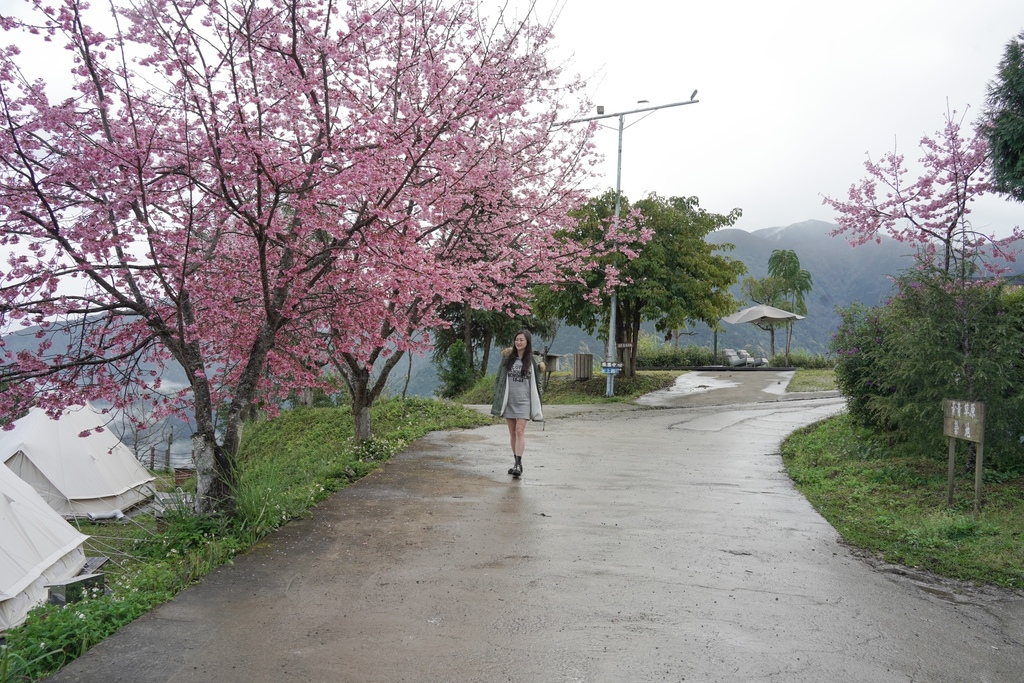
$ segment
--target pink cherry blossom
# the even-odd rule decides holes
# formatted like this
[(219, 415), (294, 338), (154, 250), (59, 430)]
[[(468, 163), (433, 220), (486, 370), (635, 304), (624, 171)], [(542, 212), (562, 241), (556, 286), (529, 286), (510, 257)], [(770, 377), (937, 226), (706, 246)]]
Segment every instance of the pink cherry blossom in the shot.
[(966, 137), (962, 131), (962, 123), (951, 110), (946, 116), (944, 128), (933, 137), (923, 137), (920, 144), (923, 155), (919, 160), (923, 170), (918, 178), (912, 180), (903, 155), (895, 151), (886, 154), (878, 161), (866, 160), (867, 177), (850, 187), (846, 201), (825, 196), (824, 203), (837, 211), (838, 228), (833, 235), (845, 234), (853, 247), (871, 241), (880, 242), (883, 235), (914, 246), (920, 263), (925, 266), (935, 266), (947, 273), (968, 273), (973, 265), (981, 266), (994, 276), (1007, 272), (1007, 264), (1016, 260), (1017, 252), (1012, 243), (1024, 237), (1024, 233), (1019, 226), (1014, 226), (1005, 237), (982, 233), (974, 228), (970, 220), (971, 206), (975, 199), (992, 190), (988, 178), (987, 144), (982, 136), (976, 133)]
[[(583, 114), (582, 83), (548, 61), (552, 27), (534, 20), (481, 19), (476, 2), (253, 0), (246, 4), (160, 0), (102, 3), (61, 0), (51, 6), (29, 1), (35, 16), (29, 24), (5, 17), (0, 26), (13, 45), (0, 48), (0, 244), (10, 255), (0, 277), (0, 330), (35, 326), (43, 343), (34, 354), (0, 350), (7, 391), (0, 393), (0, 414), (12, 416), (29, 401), (55, 412), (71, 403), (103, 398), (120, 409), (145, 398), (159, 414), (194, 414), (200, 507), (209, 507), (227, 493), (243, 418), (255, 405), (271, 411), (293, 389), (323, 386), (331, 363), (343, 368), (361, 415), (375, 397), (370, 375), (392, 368), (403, 353), (424, 351), (444, 305), (461, 301), (482, 309), (519, 312), (532, 285), (572, 280), (590, 261), (641, 237), (615, 225), (598, 245), (565, 239), (569, 210), (583, 201), (592, 170), (592, 127), (555, 125)], [(25, 63), (16, 44), (38, 29), (59, 44), (46, 64)], [(185, 370), (188, 387), (165, 386), (160, 370), (173, 360)], [(71, 74), (71, 90), (57, 98), (46, 74)], [(215, 417), (222, 407), (228, 419), (217, 432)]]

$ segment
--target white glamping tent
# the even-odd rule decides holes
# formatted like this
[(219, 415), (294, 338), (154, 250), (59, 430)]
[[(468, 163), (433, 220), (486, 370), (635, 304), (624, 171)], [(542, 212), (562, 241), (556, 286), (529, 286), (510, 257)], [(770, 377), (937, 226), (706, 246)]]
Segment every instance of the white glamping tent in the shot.
[[(0, 461), (33, 487), (50, 506), (65, 518), (115, 515), (153, 497), (153, 478), (132, 453), (106, 425), (109, 419), (91, 407), (76, 406), (65, 410), (59, 420), (52, 420), (42, 409), (34, 408), (24, 417), (16, 421), (13, 430), (0, 433)], [(83, 438), (80, 434), (98, 427), (104, 428)]]
[(41, 498), (33, 488), (4, 466), (0, 464), (0, 632), (19, 625), (33, 607), (46, 601), (48, 596), (47, 584), (62, 582), (77, 575), (86, 562), (82, 544), (87, 538), (69, 524)]

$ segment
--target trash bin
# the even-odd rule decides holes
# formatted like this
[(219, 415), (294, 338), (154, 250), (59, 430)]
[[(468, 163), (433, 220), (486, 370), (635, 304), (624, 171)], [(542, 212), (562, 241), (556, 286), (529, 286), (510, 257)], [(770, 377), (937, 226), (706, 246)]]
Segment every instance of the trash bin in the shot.
[(593, 370), (593, 354), (573, 354), (574, 380), (582, 381), (591, 379)]

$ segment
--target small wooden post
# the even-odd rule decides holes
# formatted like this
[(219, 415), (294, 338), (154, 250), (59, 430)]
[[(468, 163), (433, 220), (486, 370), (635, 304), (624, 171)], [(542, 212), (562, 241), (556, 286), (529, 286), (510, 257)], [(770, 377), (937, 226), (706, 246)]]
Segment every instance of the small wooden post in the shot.
[(173, 470), (171, 463), (171, 450), (173, 442), (173, 433), (168, 432), (167, 437), (167, 445), (165, 453), (165, 471), (172, 472)]
[(949, 439), (949, 457), (947, 499), (949, 506), (953, 503), (955, 440), (959, 439), (977, 443), (975, 482), (975, 514), (979, 511), (982, 491), (983, 471), (984, 403), (945, 399), (944, 404), (944, 433)]
[(982, 492), (983, 474), (983, 443), (979, 442), (977, 446), (975, 472), (975, 501), (974, 510), (976, 516), (980, 509), (980, 504)]
[(955, 448), (956, 440), (952, 437), (948, 437), (948, 475), (947, 498), (947, 505), (952, 507), (953, 503), (955, 466)]

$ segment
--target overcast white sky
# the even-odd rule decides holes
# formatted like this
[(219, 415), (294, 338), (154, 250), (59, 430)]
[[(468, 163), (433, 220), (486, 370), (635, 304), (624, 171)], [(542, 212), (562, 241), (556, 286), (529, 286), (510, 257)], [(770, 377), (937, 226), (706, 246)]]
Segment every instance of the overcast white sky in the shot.
[[(983, 107), (987, 85), (994, 77), (1006, 43), (1024, 29), (1024, 0), (863, 0), (846, 3), (811, 0), (536, 0), (542, 18), (560, 9), (556, 25), (556, 54), (588, 79), (590, 98), (610, 113), (635, 109), (640, 99), (658, 105), (687, 100), (695, 88), (700, 103), (627, 117), (623, 145), (622, 188), (634, 200), (652, 191), (665, 196), (697, 196), (703, 208), (722, 214), (738, 206), (744, 213), (736, 227), (748, 230), (787, 225), (811, 219), (835, 222), (834, 213), (820, 201), (823, 194), (844, 197), (849, 186), (863, 177), (866, 152), (877, 158), (897, 145), (910, 162), (920, 157), (919, 139), (941, 130), (947, 105), (974, 121)], [(974, 227), (999, 234), (1024, 223), (1024, 206), (993, 196), (975, 204)], [(597, 136), (598, 149), (605, 155), (602, 190), (615, 186), (617, 119), (611, 118)], [(481, 0), (490, 12), (506, 3), (525, 9), (531, 0)], [(20, 7), (21, 1), (0, 0), (0, 12)]]
[[(654, 191), (664, 196), (698, 196), (704, 209), (723, 214), (738, 206), (745, 213), (737, 226), (748, 231), (815, 219), (834, 222), (834, 213), (821, 203), (821, 194), (843, 197), (850, 185), (863, 177), (866, 152), (877, 158), (897, 145), (910, 162), (920, 157), (919, 138), (941, 130), (947, 105), (974, 121), (983, 107), (987, 84), (994, 78), (1006, 43), (1024, 29), (1024, 0), (863, 0), (846, 3), (798, 0), (669, 1), (665, 0), (538, 0), (542, 16), (565, 2), (555, 28), (559, 54), (572, 58), (573, 70), (589, 77), (591, 98), (609, 113), (632, 110), (640, 99), (655, 105), (687, 100), (697, 88), (699, 104), (661, 110), (640, 121), (641, 115), (627, 117), (623, 145), (622, 191), (632, 200)], [(999, 233), (1024, 222), (1024, 206), (994, 198), (975, 206), (974, 226)], [(598, 137), (599, 148), (606, 156), (606, 188), (615, 188), (617, 118)]]

